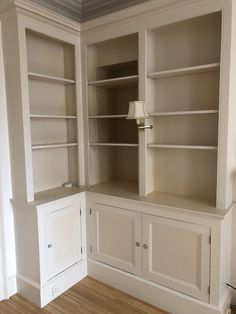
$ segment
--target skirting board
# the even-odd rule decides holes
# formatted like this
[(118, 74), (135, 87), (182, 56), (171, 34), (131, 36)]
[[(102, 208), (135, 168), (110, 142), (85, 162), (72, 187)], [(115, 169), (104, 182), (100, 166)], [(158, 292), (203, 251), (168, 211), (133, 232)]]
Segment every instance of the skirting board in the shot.
[(9, 277), (7, 281), (8, 299), (9, 298), (15, 294), (17, 293), (17, 287), (16, 280), (16, 276), (11, 276), (13, 277)]
[(226, 296), (225, 302), (221, 302), (225, 304), (220, 308), (190, 297), (167, 288), (148, 281), (107, 265), (88, 259), (88, 276), (120, 290), (157, 307), (170, 313), (181, 314), (197, 314), (201, 313), (208, 314), (223, 314), (224, 312), (225, 306), (229, 301), (229, 295)]
[(17, 285), (18, 293), (36, 305), (41, 308), (63, 293), (74, 285), (87, 276), (87, 263), (88, 262), (84, 261), (81, 263), (73, 266), (54, 278), (49, 281), (45, 286), (40, 288), (38, 284), (25, 277), (21, 275), (17, 275)]

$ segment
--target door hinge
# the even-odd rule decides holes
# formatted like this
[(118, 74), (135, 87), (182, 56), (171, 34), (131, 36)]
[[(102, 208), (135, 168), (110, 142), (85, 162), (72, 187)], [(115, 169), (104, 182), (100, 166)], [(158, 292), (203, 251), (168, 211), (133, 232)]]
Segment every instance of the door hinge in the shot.
[(209, 237), (209, 244), (211, 244), (211, 234)]
[(80, 216), (82, 216), (82, 212), (80, 208)]
[(81, 246), (81, 255), (83, 252), (83, 248)]
[(208, 289), (208, 293), (210, 296), (210, 290), (211, 290), (209, 285)]
[(92, 209), (90, 207), (90, 215), (92, 215)]
[(90, 246), (90, 251), (92, 254), (92, 246)]

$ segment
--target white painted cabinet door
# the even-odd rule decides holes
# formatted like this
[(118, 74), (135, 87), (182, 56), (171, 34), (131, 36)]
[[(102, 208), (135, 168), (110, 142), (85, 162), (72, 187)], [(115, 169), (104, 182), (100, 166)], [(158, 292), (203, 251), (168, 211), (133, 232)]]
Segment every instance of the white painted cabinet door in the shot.
[(81, 233), (81, 226), (80, 205), (75, 205), (62, 209), (56, 211), (45, 215), (45, 225), (46, 257), (46, 274), (47, 279), (49, 279), (64, 271), (69, 267), (78, 262), (82, 259), (81, 246), (82, 248)]
[(149, 215), (143, 215), (143, 277), (151, 281), (205, 301), (209, 301), (209, 296), (210, 248), (209, 238), (210, 236), (210, 228), (208, 227)]
[(126, 271), (135, 274), (140, 274), (141, 268), (141, 215), (132, 211), (103, 205), (96, 204), (92, 209), (92, 222), (91, 226), (92, 230), (92, 258), (109, 265)]

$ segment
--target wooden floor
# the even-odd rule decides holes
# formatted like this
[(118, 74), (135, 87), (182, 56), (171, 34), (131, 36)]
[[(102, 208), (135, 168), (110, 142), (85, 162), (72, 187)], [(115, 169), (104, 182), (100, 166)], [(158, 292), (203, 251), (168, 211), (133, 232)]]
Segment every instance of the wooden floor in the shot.
[(13, 296), (10, 300), (0, 302), (0, 314), (34, 314), (38, 313), (49, 314), (106, 314), (110, 313), (121, 314), (163, 314), (165, 313), (122, 292), (101, 283), (91, 278), (87, 277), (80, 282), (41, 310), (18, 295)]

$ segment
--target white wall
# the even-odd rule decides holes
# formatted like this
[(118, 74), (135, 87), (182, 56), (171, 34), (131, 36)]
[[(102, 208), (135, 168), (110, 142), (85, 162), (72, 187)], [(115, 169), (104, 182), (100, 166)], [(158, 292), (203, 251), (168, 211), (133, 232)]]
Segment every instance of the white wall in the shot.
[[(1, 255), (0, 260), (3, 256), (4, 258), (2, 261), (5, 267), (6, 272), (5, 277), (7, 286), (6, 287), (5, 297), (9, 297), (16, 292), (16, 273), (15, 250), (14, 227), (13, 216), (13, 212), (10, 201), (11, 195), (11, 186), (10, 163), (9, 145), (8, 136), (7, 110), (5, 88), (4, 72), (3, 57), (2, 42), (2, 38), (1, 23), (0, 25), (0, 225), (0, 240), (4, 239), (3, 244), (3, 249), (5, 252), (5, 256)], [(1, 244), (0, 247), (1, 250)]]

